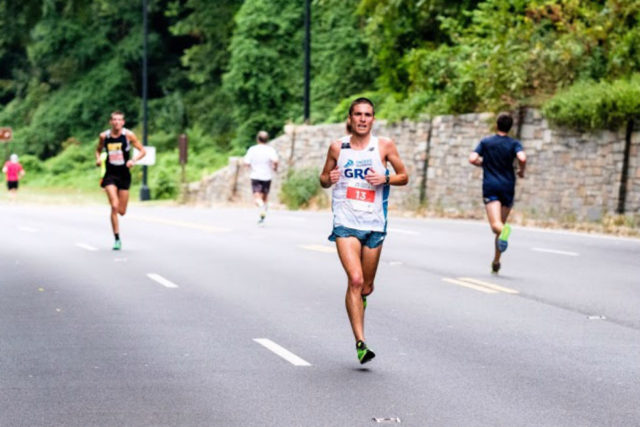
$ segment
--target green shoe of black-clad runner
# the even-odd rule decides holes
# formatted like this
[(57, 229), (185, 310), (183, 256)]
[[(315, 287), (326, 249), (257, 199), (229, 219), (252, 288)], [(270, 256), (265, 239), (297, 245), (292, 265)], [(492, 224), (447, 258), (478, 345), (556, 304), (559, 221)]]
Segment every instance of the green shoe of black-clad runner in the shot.
[(120, 250), (121, 248), (121, 242), (118, 238), (118, 240), (115, 240), (113, 248), (113, 250)]
[(361, 364), (364, 364), (370, 361), (375, 357), (375, 353), (370, 349), (369, 349), (363, 341), (357, 341), (356, 345), (357, 353), (358, 358)]

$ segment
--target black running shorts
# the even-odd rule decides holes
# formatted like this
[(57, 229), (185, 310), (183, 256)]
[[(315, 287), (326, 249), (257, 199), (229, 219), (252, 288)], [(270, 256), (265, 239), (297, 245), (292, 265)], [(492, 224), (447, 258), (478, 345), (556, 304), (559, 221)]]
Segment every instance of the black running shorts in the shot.
[(270, 186), (271, 182), (270, 180), (268, 181), (256, 180), (252, 179), (251, 182), (252, 192), (255, 193), (259, 193), (268, 194), (270, 190)]
[(107, 172), (102, 180), (101, 185), (104, 189), (108, 185), (114, 185), (120, 190), (129, 190), (131, 183), (131, 174), (127, 169), (126, 173), (111, 173)]

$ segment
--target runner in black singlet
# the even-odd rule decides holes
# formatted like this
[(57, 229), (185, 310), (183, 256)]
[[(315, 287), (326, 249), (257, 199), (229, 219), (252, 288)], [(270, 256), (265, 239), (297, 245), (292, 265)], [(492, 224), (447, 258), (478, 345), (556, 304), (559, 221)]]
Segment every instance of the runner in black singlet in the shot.
[[(99, 137), (99, 142), (96, 148), (96, 165), (100, 167), (102, 163), (101, 154), (106, 151), (106, 164), (105, 173), (101, 181), (101, 186), (105, 189), (111, 208), (110, 218), (115, 240), (113, 250), (121, 250), (121, 243), (119, 232), (118, 214), (125, 215), (129, 198), (129, 190), (131, 182), (131, 176), (130, 169), (147, 153), (137, 138), (134, 133), (124, 127), (124, 113), (115, 110), (111, 115), (110, 122), (111, 128), (101, 133)], [(131, 149), (133, 145), (139, 152), (137, 159), (131, 159)]]

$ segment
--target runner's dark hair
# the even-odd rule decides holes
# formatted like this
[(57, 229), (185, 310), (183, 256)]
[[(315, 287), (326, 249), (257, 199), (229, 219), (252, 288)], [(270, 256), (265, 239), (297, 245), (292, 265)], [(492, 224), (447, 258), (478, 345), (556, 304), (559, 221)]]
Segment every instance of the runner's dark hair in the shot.
[(512, 116), (508, 113), (500, 113), (496, 121), (498, 131), (504, 132), (507, 133), (509, 132), (513, 124), (513, 120)]

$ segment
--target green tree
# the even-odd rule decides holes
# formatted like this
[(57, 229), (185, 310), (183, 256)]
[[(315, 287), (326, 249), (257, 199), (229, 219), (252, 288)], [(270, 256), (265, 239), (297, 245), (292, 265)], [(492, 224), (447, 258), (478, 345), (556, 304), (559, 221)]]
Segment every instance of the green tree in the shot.
[(369, 89), (374, 83), (377, 71), (370, 59), (364, 32), (365, 20), (355, 12), (361, 0), (315, 0), (312, 5), (312, 41), (311, 118), (314, 122), (327, 120), (333, 110), (341, 100)]
[(448, 17), (464, 23), (468, 20), (465, 11), (473, 9), (478, 2), (477, 0), (461, 0), (457, 1), (441, 0), (361, 0), (358, 11), (361, 15), (367, 19), (366, 34), (373, 60), (380, 70), (379, 82), (379, 88), (387, 92), (395, 92), (405, 94), (410, 84), (408, 72), (405, 60), (406, 55), (414, 49), (428, 46), (433, 47), (450, 42), (449, 34), (440, 28), (440, 21)]
[(232, 103), (230, 108), (237, 126), (237, 132), (233, 142), (235, 147), (243, 149), (252, 144), (257, 130), (264, 129), (274, 135), (281, 131), (284, 122), (300, 118), (302, 111), (302, 82), (303, 10), (301, 2), (293, 2), (286, 0), (275, 0), (267, 2), (260, 0), (246, 0), (236, 15), (236, 26), (230, 45), (231, 56), (228, 71), (223, 80), (224, 88), (230, 94)]
[(0, 105), (7, 103), (17, 96), (23, 96), (28, 86), (29, 72), (27, 53), (27, 48), (29, 41), (29, 31), (39, 19), (41, 11), (40, 0), (26, 0), (21, 2), (9, 1), (0, 1), (0, 63), (3, 67), (0, 67)]
[(176, 23), (171, 26), (171, 32), (174, 36), (188, 39), (190, 44), (182, 53), (181, 62), (186, 80), (181, 84), (184, 109), (188, 126), (197, 126), (210, 132), (221, 149), (227, 149), (234, 130), (234, 124), (229, 107), (231, 102), (229, 94), (222, 89), (222, 76), (227, 70), (230, 56), (229, 45), (234, 27), (234, 17), (242, 4), (242, 0), (220, 0), (215, 2), (204, 0), (188, 0), (183, 4), (176, 2), (172, 3), (167, 11), (168, 15), (176, 18)]

